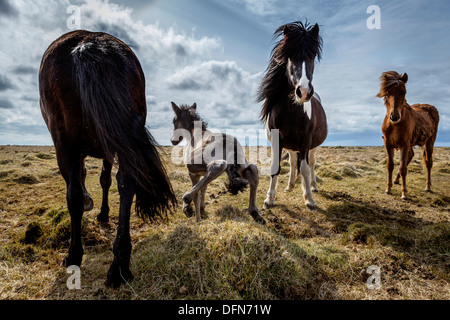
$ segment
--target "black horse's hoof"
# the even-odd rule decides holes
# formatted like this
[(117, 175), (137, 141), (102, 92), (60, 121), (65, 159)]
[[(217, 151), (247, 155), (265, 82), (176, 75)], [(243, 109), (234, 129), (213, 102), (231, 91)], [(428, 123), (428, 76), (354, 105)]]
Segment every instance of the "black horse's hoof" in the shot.
[(107, 278), (105, 282), (105, 286), (113, 289), (117, 289), (123, 284), (129, 282), (131, 282), (134, 278), (132, 274), (128, 269), (127, 271), (117, 272), (108, 272)]
[(70, 255), (68, 255), (62, 262), (62, 266), (66, 268), (73, 265), (80, 266), (81, 266), (82, 260), (82, 256), (80, 257), (74, 257)]
[(96, 217), (98, 222), (102, 224), (107, 224), (109, 221), (109, 216), (107, 213), (106, 215), (101, 213)]
[(83, 210), (86, 211), (90, 211), (92, 210), (94, 206), (94, 202), (93, 202), (92, 198), (88, 192), (84, 193), (84, 203)]

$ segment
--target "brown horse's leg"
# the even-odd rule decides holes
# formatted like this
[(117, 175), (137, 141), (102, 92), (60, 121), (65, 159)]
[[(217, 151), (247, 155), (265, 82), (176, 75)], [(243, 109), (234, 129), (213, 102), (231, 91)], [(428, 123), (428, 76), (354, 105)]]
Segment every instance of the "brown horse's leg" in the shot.
[(81, 266), (83, 252), (81, 237), (81, 223), (84, 210), (84, 192), (82, 182), (82, 167), (83, 161), (80, 154), (64, 152), (64, 151), (57, 150), (57, 156), (59, 168), (62, 175), (66, 182), (67, 191), (66, 196), (67, 204), (71, 220), (71, 237), (69, 251), (67, 256), (63, 262), (63, 266), (67, 267), (73, 265)]
[(423, 150), (423, 157), (427, 170), (427, 174), (426, 191), (431, 192), (431, 171), (433, 164), (433, 157), (432, 159), (433, 151), (434, 139), (429, 139), (431, 140), (428, 140)]
[[(413, 148), (410, 148), (410, 150), (408, 154), (408, 158), (407, 165), (408, 166), (412, 160), (414, 156), (414, 153)], [(394, 184), (399, 184), (400, 179), (401, 175), (400, 169), (397, 175), (395, 181), (394, 179)]]
[(407, 194), (406, 178), (407, 174), (407, 168), (410, 146), (406, 146), (400, 149), (401, 154), (400, 165), (400, 166), (399, 170), (401, 174), (402, 182), (402, 195), (401, 199), (404, 200), (408, 199)]
[(124, 283), (133, 279), (133, 277), (129, 269), (130, 259), (132, 247), (129, 229), (130, 211), (134, 196), (136, 192), (136, 181), (120, 170), (120, 166), (116, 176), (120, 199), (119, 221), (118, 226), (117, 233), (113, 248), (114, 258), (107, 275), (106, 285), (115, 288), (119, 287), (121, 283)]
[(257, 203), (257, 190), (259, 182), (258, 168), (253, 164), (248, 165), (243, 171), (243, 177), (247, 180), (250, 185), (250, 189), (249, 206), (248, 210), (250, 214), (255, 221), (264, 225), (267, 223), (261, 216), (258, 212)]
[(385, 194), (391, 194), (392, 184), (392, 175), (394, 167), (394, 159), (393, 161), (394, 155), (394, 148), (393, 148), (390, 146), (386, 145), (385, 147), (387, 155), (387, 161), (388, 177), (387, 188), (385, 192), (387, 193)]
[(109, 220), (109, 212), (108, 197), (109, 189), (111, 185), (112, 181), (111, 177), (112, 165), (110, 162), (105, 159), (104, 158), (103, 163), (102, 172), (100, 177), (100, 181), (103, 192), (101, 210), (98, 216), (97, 215), (97, 220), (102, 223), (107, 223)]
[(90, 211), (93, 209), (94, 205), (91, 195), (88, 192), (85, 186), (85, 181), (87, 173), (86, 171), (85, 164), (85, 159), (82, 160), (81, 173), (82, 181), (84, 205), (84, 211)]

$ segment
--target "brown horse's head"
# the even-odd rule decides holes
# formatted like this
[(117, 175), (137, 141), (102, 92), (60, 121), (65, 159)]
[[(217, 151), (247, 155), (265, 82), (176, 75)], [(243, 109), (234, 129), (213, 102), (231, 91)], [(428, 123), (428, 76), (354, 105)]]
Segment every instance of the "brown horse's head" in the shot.
[(384, 101), (387, 108), (387, 114), (391, 123), (395, 124), (401, 121), (402, 111), (406, 103), (405, 94), (406, 96), (406, 83), (408, 80), (408, 75), (405, 73), (402, 75), (394, 71), (387, 71), (389, 72), (384, 72), (380, 78), (381, 80), (381, 87), (380, 91), (377, 96), (380, 98), (384, 97)]

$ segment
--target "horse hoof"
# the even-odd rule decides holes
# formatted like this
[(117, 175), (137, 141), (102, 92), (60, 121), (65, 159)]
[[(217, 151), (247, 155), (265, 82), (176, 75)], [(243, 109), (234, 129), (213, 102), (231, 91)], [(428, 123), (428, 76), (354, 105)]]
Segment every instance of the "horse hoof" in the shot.
[(254, 220), (256, 222), (262, 225), (266, 225), (266, 222), (263, 217), (259, 214), (257, 210), (254, 210), (250, 212), (250, 214)]
[(85, 193), (84, 196), (84, 208), (83, 206), (84, 211), (91, 211), (93, 209), (94, 205), (94, 203), (89, 193)]
[(111, 270), (108, 272), (106, 281), (105, 282), (105, 286), (110, 288), (115, 289), (119, 288), (122, 284), (129, 282), (131, 282), (134, 278), (130, 270), (121, 269), (120, 272), (118, 269), (113, 271)]
[(107, 213), (106, 215), (101, 213), (96, 217), (98, 222), (102, 224), (105, 224), (109, 222), (109, 216)]
[(319, 191), (320, 190), (316, 187), (311, 187), (311, 191), (315, 193), (318, 193)]
[(386, 190), (385, 193), (386, 195), (390, 195), (393, 193), (389, 190)]
[(406, 196), (402, 196), (401, 199), (403, 201), (407, 201), (408, 199), (408, 197)]
[(285, 192), (291, 192), (293, 189), (293, 187), (289, 186), (285, 189)]
[(184, 214), (189, 218), (190, 218), (194, 215), (194, 211), (191, 205), (189, 204), (185, 204), (184, 202), (183, 210)]
[(401, 183), (399, 181), (395, 181), (393, 182), (395, 185), (399, 185)]
[(312, 210), (316, 209), (317, 207), (317, 205), (318, 204), (309, 202), (307, 203), (306, 204), (307, 209)]
[(265, 200), (263, 205), (263, 209), (269, 209), (274, 207), (274, 203), (272, 201), (272, 203), (266, 200)]
[(75, 265), (79, 267), (81, 266), (82, 258), (83, 257), (74, 257), (70, 255), (68, 255), (62, 262), (62, 266), (66, 268), (70, 266)]

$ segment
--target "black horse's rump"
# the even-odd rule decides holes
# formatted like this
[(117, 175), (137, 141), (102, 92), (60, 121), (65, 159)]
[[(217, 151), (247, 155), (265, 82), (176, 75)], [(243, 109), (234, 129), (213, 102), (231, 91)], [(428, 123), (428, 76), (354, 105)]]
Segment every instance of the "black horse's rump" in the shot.
[(151, 219), (172, 209), (176, 204), (176, 199), (157, 150), (155, 141), (145, 126), (147, 112), (145, 94), (145, 79), (140, 63), (130, 48), (120, 40), (106, 33), (95, 33), (81, 30), (65, 34), (53, 42), (43, 56), (39, 74), (40, 100), (42, 114), (53, 139), (57, 155), (58, 165), (67, 185), (67, 203), (71, 217), (71, 241), (68, 255), (64, 262), (67, 266), (73, 264), (80, 265), (83, 253), (81, 241), (81, 219), (86, 200), (90, 198), (84, 185), (85, 175), (84, 160), (87, 155), (105, 159), (101, 180), (104, 196), (101, 212), (98, 217), (100, 221), (107, 221), (108, 215), (107, 195), (110, 184), (111, 167), (116, 159), (118, 163), (117, 181), (120, 198), (119, 227), (114, 245), (114, 260), (108, 273), (108, 282), (115, 287), (132, 278), (129, 268), (129, 261), (131, 250), (129, 231), (129, 217), (134, 195), (136, 195), (135, 210), (143, 219)]

